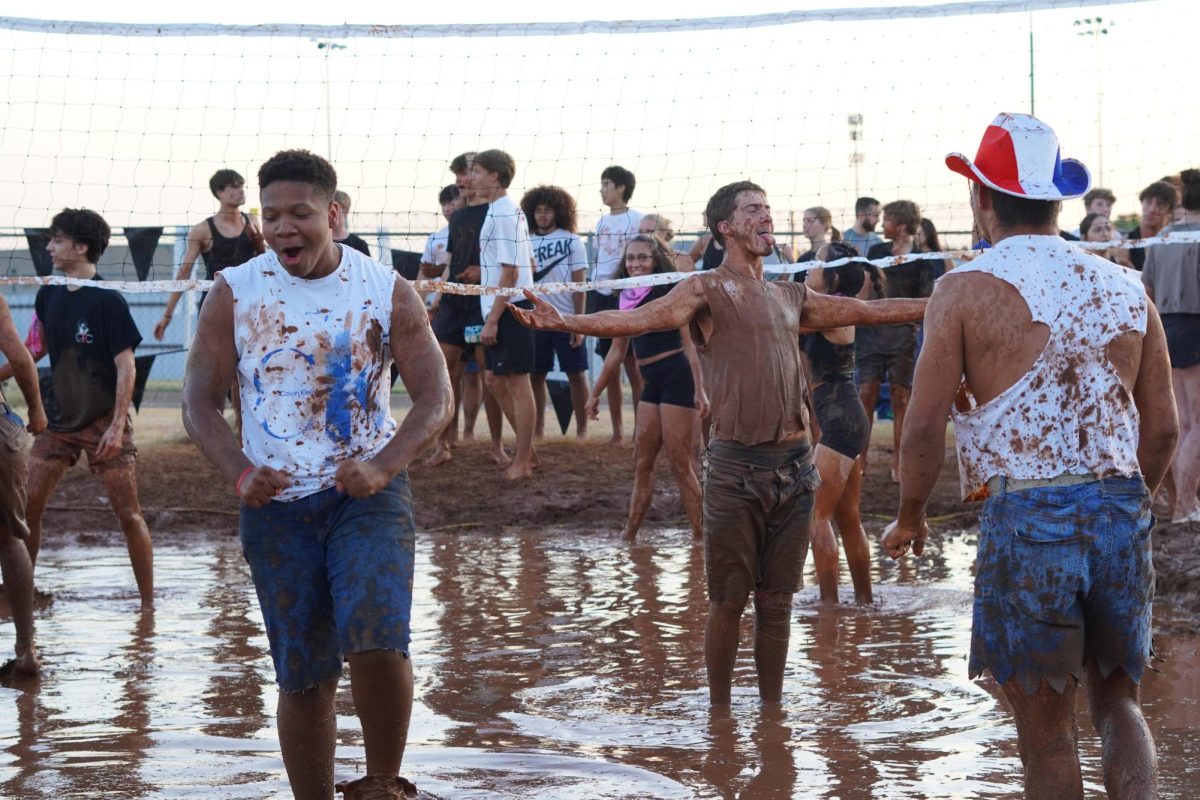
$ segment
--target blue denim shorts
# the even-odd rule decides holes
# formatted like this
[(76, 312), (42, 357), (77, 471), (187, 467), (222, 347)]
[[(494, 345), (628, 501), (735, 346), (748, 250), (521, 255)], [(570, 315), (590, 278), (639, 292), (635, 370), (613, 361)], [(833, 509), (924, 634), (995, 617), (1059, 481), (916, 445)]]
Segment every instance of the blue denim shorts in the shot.
[(356, 499), (333, 488), (290, 502), (273, 501), (261, 509), (241, 508), (240, 537), (260, 603), (279, 686), (285, 692), (302, 692), (341, 675), (344, 654), (384, 649), (408, 653), (414, 564), (414, 520), (407, 472), (401, 472), (381, 491), (367, 499)]
[(1080, 677), (1085, 664), (1095, 660), (1103, 676), (1120, 666), (1137, 683), (1151, 654), (1151, 608), (1154, 586), (1150, 533), (1154, 523), (1149, 492), (1140, 476), (1129, 478), (1113, 477), (1075, 485), (1039, 488), (994, 494), (984, 505), (976, 567), (972, 638), (969, 674), (973, 678), (988, 668), (1001, 685), (1015, 676), (1026, 693), (1036, 692), (1042, 678), (1061, 693), (1069, 675)]

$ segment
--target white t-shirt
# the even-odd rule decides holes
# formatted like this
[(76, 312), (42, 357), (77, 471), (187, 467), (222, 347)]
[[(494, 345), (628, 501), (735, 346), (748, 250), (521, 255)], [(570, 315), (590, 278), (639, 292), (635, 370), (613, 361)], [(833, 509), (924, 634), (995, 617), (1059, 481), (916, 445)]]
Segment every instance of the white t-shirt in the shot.
[[(447, 225), (428, 236), (421, 259), (422, 263), (431, 264), (444, 267), (449, 264), (450, 258), (448, 247), (449, 226)], [(438, 297), (439, 292), (428, 292), (424, 298), (427, 308), (432, 306)], [(440, 276), (430, 279), (436, 282), (445, 280)]]
[[(491, 202), (480, 231), (480, 251), (481, 285), (485, 287), (500, 287), (503, 263), (513, 265), (517, 268), (517, 279), (514, 285), (519, 288), (533, 286), (532, 263), (532, 253), (529, 231), (525, 216), (518, 205), (506, 194)], [(481, 295), (481, 313), (486, 319), (492, 308), (496, 298), (488, 295)]]
[[(626, 242), (638, 233), (639, 224), (644, 214), (629, 208), (624, 213), (603, 215), (598, 222), (595, 233), (596, 262), (594, 276), (594, 280), (607, 280), (615, 278), (618, 274)], [(613, 292), (609, 287), (596, 290), (602, 294), (608, 295)]]
[(428, 236), (421, 259), (422, 263), (444, 266), (448, 264), (450, 259), (449, 253), (447, 248), (448, 242), (449, 226), (447, 225)]
[[(531, 244), (537, 266), (533, 279), (536, 284), (548, 283), (569, 282), (573, 280), (572, 273), (579, 270), (587, 271), (588, 265), (586, 250), (579, 236), (562, 229), (557, 229), (551, 233), (543, 235), (535, 234), (531, 235)], [(573, 293), (569, 292), (540, 295), (564, 314), (575, 314)]]
[(269, 466), (291, 474), (291, 484), (274, 499), (289, 502), (333, 486), (338, 464), (348, 459), (370, 460), (391, 440), (397, 426), (390, 409), (390, 329), (393, 291), (398, 273), (343, 245), (340, 265), (332, 274), (315, 280), (297, 279), (285, 271), (272, 250), (220, 273), (233, 292), (234, 339), (238, 354), (237, 373), (243, 416), (241, 449), (254, 466)]

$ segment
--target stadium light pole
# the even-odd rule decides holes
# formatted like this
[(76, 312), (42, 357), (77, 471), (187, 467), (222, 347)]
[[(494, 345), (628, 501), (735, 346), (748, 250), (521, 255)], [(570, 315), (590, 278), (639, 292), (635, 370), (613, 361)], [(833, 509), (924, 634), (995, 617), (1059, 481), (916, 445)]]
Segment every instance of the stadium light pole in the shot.
[(860, 196), (859, 185), (859, 166), (863, 160), (863, 155), (859, 149), (859, 143), (862, 139), (863, 114), (851, 114), (847, 116), (850, 140), (853, 144), (853, 150), (851, 156), (851, 162), (854, 172), (855, 199)]
[(1104, 184), (1103, 139), (1102, 124), (1103, 81), (1101, 70), (1101, 52), (1100, 43), (1101, 37), (1107, 35), (1109, 31), (1116, 24), (1111, 20), (1105, 22), (1101, 16), (1075, 19), (1073, 25), (1080, 29), (1075, 32), (1078, 36), (1091, 38), (1093, 46), (1093, 58), (1095, 66), (1097, 95), (1096, 114), (1096, 125), (1098, 156), (1098, 174), (1097, 181), (1100, 185)]
[(317, 49), (324, 51), (324, 85), (327, 131), (327, 155), (329, 160), (333, 162), (333, 146), (332, 135), (330, 73), (329, 56), (333, 50), (342, 50), (347, 49), (346, 45), (339, 44), (328, 40), (309, 39), (317, 45)]

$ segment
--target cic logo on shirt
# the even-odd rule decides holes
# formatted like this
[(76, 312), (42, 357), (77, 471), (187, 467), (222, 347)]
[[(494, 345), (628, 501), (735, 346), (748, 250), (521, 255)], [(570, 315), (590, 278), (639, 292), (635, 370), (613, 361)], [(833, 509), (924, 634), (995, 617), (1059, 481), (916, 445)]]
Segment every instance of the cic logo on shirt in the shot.
[(83, 344), (92, 344), (95, 336), (91, 333), (85, 320), (82, 319), (77, 322), (76, 331), (74, 338), (76, 342)]

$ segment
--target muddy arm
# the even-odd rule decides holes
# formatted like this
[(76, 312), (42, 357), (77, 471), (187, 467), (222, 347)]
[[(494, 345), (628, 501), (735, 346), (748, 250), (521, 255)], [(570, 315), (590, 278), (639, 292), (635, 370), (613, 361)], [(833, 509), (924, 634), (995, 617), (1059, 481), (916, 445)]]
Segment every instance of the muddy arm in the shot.
[(1139, 439), (1137, 457), (1145, 482), (1152, 495), (1157, 491), (1173, 458), (1179, 431), (1179, 425), (1172, 384), (1170, 364), (1163, 327), (1158, 313), (1153, 303), (1149, 303), (1149, 314), (1138, 374), (1133, 390), (1133, 399), (1140, 416)]
[(887, 299), (866, 302), (855, 298), (819, 294), (815, 292), (808, 292), (802, 308), (800, 323), (802, 328), (813, 330), (825, 330), (849, 325), (874, 326), (920, 321), (924, 316), (928, 299)]
[(679, 328), (688, 324), (705, 303), (703, 290), (697, 279), (684, 279), (665, 296), (632, 310), (626, 311), (614, 310), (585, 315), (562, 315), (551, 305), (527, 289), (524, 296), (535, 306), (532, 310), (523, 310), (514, 306), (509, 308), (525, 326), (537, 329), (560, 330), (587, 335), (612, 338), (636, 336), (647, 332)]
[(961, 324), (954, 312), (954, 304), (949, 292), (940, 292), (930, 301), (925, 320), (925, 339), (914, 377), (912, 392), (904, 422), (900, 451), (900, 504), (896, 522), (885, 531), (881, 544), (893, 558), (906, 554), (909, 546), (917, 556), (922, 552), (926, 535), (925, 506), (935, 486), (945, 459), (945, 433), (950, 410), (962, 379), (964, 366)]

